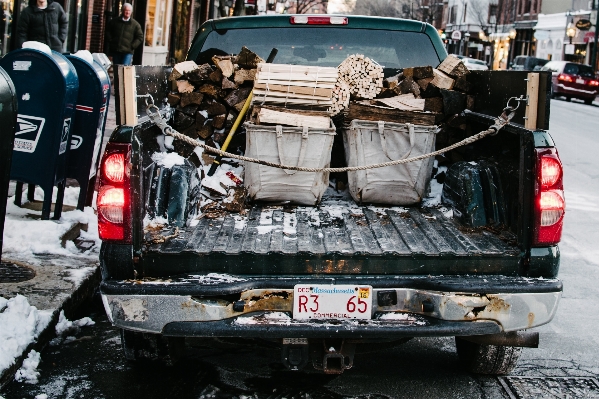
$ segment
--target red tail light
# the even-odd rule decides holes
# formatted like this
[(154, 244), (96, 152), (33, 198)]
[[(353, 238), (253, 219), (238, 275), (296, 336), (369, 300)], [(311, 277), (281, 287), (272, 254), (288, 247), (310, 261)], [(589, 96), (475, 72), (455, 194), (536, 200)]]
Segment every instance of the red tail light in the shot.
[(573, 80), (571, 76), (563, 74), (559, 74), (557, 78), (559, 82), (560, 81), (569, 82), (573, 82)]
[(593, 86), (599, 86), (599, 81), (595, 80), (590, 80), (588, 83), (588, 85)]
[(311, 16), (291, 16), (290, 19), (290, 23), (293, 24), (321, 25), (348, 25), (348, 17)]
[(553, 147), (546, 149), (536, 149), (537, 165), (536, 164), (537, 176), (537, 180), (535, 190), (535, 197), (533, 246), (544, 246), (558, 244), (561, 238), (563, 223), (563, 219), (565, 212), (565, 201), (563, 187), (563, 168), (557, 152)]
[(131, 144), (108, 143), (101, 164), (99, 179), (99, 187), (97, 200), (99, 236), (102, 240), (124, 244), (132, 243), (131, 224), (130, 178), (131, 152)]

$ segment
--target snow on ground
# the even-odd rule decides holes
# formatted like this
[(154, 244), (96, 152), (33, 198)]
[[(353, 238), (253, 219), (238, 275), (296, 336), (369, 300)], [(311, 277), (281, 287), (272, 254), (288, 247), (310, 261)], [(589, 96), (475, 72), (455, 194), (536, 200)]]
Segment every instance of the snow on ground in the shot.
[(51, 319), (51, 311), (40, 311), (36, 308), (29, 305), (27, 298), (21, 295), (18, 295), (8, 300), (0, 296), (0, 374), (13, 365), (15, 361), (31, 343), (35, 341), (43, 329), (47, 326)]
[(36, 350), (31, 350), (28, 355), (28, 356), (23, 362), (22, 366), (15, 375), (15, 379), (19, 382), (25, 382), (31, 384), (38, 384), (38, 378), (40, 374), (37, 370), (37, 368), (41, 360), (40, 352), (39, 354)]
[[(19, 207), (14, 204), (14, 196), (7, 199), (7, 207), (3, 241), (3, 255), (7, 258), (14, 258), (35, 265), (40, 263), (35, 254), (46, 254), (83, 257), (93, 259), (97, 259), (101, 242), (98, 237), (97, 222), (97, 216), (92, 208), (86, 207), (83, 212), (78, 210), (63, 212), (60, 220), (40, 220), (41, 212)], [(73, 242), (68, 241), (65, 248), (62, 247), (60, 238), (77, 222), (88, 225), (88, 232), (81, 231), (81, 238), (94, 241), (96, 245), (86, 252), (82, 253), (75, 246)], [(65, 191), (64, 205), (76, 206), (78, 198), (79, 187), (67, 187)], [(43, 191), (36, 186), (35, 200), (43, 200)], [(56, 197), (56, 188), (53, 194), (54, 201)]]

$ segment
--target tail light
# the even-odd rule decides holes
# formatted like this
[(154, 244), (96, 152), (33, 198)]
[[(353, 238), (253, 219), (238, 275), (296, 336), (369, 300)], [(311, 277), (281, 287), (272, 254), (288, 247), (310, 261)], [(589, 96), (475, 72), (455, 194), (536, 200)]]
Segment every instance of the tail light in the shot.
[(571, 76), (563, 74), (559, 74), (557, 78), (558, 81), (571, 82), (573, 82), (573, 80)]
[(595, 80), (590, 80), (588, 83), (588, 85), (597, 87), (598, 85), (599, 87), (599, 81)]
[(340, 17), (318, 16), (291, 16), (290, 19), (290, 23), (293, 24), (321, 25), (348, 25), (348, 17)]
[(108, 143), (101, 163), (97, 201), (99, 236), (101, 240), (125, 244), (130, 244), (132, 240), (131, 225), (132, 227), (131, 214), (130, 184), (131, 144)]
[(563, 219), (565, 212), (565, 201), (563, 187), (563, 168), (557, 152), (553, 147), (548, 149), (536, 149), (536, 164), (537, 178), (535, 190), (535, 197), (533, 246), (544, 246), (557, 244), (561, 239), (563, 223)]

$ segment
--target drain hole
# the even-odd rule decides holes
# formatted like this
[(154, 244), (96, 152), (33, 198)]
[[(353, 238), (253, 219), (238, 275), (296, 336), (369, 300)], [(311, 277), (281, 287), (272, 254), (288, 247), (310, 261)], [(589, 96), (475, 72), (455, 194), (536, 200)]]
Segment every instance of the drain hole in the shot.
[(0, 263), (0, 283), (14, 283), (26, 281), (34, 278), (36, 274), (34, 270), (28, 267), (14, 264), (12, 263)]

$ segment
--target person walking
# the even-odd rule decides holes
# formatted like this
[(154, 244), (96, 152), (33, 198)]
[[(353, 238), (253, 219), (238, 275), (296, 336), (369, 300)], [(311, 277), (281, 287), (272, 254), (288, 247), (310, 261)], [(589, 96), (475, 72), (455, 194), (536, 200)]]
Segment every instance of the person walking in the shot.
[(24, 41), (35, 41), (43, 43), (47, 45), (53, 50), (60, 52), (63, 50), (63, 45), (67, 37), (68, 25), (67, 15), (61, 5), (53, 0), (30, 0), (28, 5), (21, 13), (18, 20), (17, 29), (17, 48), (21, 48)]
[(105, 50), (107, 54), (113, 58), (113, 64), (131, 65), (134, 51), (143, 42), (143, 33), (140, 25), (136, 20), (131, 17), (132, 13), (132, 5), (129, 3), (123, 3), (120, 16), (111, 20), (106, 28), (105, 41)]

